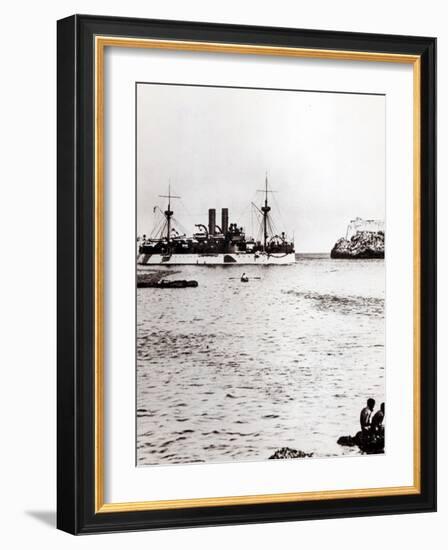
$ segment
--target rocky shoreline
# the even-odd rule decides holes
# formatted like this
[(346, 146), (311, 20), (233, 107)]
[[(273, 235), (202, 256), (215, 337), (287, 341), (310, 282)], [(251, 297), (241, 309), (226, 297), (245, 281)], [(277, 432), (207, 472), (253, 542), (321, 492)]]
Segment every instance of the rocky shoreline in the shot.
[(385, 237), (384, 232), (359, 231), (349, 239), (342, 238), (338, 240), (331, 251), (330, 258), (337, 259), (384, 259), (385, 241)]
[(294, 449), (287, 447), (283, 447), (277, 450), (276, 450), (274, 454), (269, 457), (269, 459), (281, 459), (302, 458), (309, 458), (313, 456), (313, 453), (307, 453), (303, 451)]
[(384, 453), (385, 439), (384, 432), (377, 434), (363, 434), (360, 430), (354, 437), (350, 436), (341, 436), (337, 441), (338, 445), (351, 447), (358, 446), (361, 452), (367, 454), (379, 454)]

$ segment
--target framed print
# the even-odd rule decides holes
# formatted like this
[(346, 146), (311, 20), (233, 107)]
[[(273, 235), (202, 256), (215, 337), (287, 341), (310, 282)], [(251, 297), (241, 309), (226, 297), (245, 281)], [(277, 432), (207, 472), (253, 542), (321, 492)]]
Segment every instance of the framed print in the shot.
[(58, 527), (72, 534), (434, 511), (436, 506), (436, 421), (435, 38), (431, 38), (74, 15), (58, 22)]

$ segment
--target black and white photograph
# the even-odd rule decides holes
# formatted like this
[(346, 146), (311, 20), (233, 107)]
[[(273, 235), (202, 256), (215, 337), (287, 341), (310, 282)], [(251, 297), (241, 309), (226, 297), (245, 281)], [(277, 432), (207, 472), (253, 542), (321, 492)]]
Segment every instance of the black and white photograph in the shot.
[(448, 181), (448, 116), (448, 29), (443, 2), (409, 0), (290, 2), (175, 0), (156, 2), (101, 0), (38, 3), (25, 0), (3, 5), (2, 108), (2, 298), (2, 497), (0, 546), (5, 549), (96, 550), (140, 547), (168, 550), (280, 550), (279, 546), (353, 550), (370, 543), (375, 549), (437, 550), (445, 545), (448, 517), (448, 478), (438, 459), (448, 456), (448, 409), (437, 396), (448, 384), (447, 364), (448, 288), (436, 280), (447, 280), (448, 186), (436, 183)]
[(386, 96), (379, 94), (341, 93), (336, 90), (286, 90), (141, 82), (136, 84), (136, 258), (136, 460), (137, 466), (371, 455), (385, 453), (385, 122)]

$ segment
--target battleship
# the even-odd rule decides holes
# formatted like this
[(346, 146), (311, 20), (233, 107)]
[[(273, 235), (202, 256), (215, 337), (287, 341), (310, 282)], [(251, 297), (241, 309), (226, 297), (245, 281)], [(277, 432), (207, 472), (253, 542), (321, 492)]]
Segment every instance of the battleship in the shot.
[(260, 223), (258, 239), (246, 235), (244, 228), (236, 223), (229, 223), (229, 208), (221, 208), (221, 225), (216, 224), (216, 209), (210, 208), (208, 212), (208, 225), (196, 224), (197, 231), (191, 236), (180, 234), (175, 226), (172, 207), (172, 201), (181, 197), (172, 194), (169, 186), (168, 195), (160, 195), (168, 201), (161, 221), (151, 237), (143, 235), (138, 244), (137, 264), (142, 265), (284, 265), (295, 263), (294, 241), (288, 238), (285, 232), (276, 232), (267, 195), (273, 192), (268, 187), (268, 181), (266, 176), (265, 187), (262, 191), (264, 195), (264, 203), (259, 207), (252, 203)]

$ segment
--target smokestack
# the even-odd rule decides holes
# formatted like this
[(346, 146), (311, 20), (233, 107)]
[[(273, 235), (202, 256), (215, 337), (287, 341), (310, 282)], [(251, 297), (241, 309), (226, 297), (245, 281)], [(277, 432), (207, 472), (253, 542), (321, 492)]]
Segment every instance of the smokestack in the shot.
[(222, 231), (224, 235), (228, 232), (228, 225), (229, 219), (228, 208), (222, 208), (222, 221), (221, 225)]
[(209, 235), (215, 235), (216, 231), (216, 210), (214, 209), (209, 209), (209, 220), (208, 227)]

